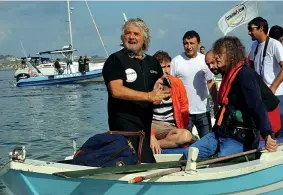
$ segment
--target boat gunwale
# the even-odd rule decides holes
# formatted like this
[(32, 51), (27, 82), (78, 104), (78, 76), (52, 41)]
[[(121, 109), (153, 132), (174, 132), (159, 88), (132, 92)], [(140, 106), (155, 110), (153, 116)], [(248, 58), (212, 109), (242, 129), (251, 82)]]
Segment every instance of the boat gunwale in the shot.
[[(271, 168), (278, 165), (283, 164), (283, 147), (281, 147), (281, 150), (276, 152), (265, 152), (262, 154), (260, 159), (255, 160), (231, 165), (227, 165), (219, 167), (208, 168), (204, 169), (199, 169), (193, 174), (188, 172), (182, 171), (161, 177), (153, 181), (156, 182), (183, 182), (200, 181), (215, 180), (240, 176), (260, 171), (266, 169)], [(27, 159), (24, 163), (12, 161), (8, 163), (0, 169), (0, 176), (4, 174), (10, 170), (17, 170), (22, 171), (33, 172), (41, 174), (52, 174), (56, 172), (72, 171), (79, 170), (94, 169), (95, 167), (82, 166), (59, 163)], [(117, 180), (122, 181), (128, 181), (133, 178), (137, 176), (142, 176), (167, 170), (170, 170), (171, 168), (166, 169), (159, 169), (143, 172), (126, 174), (120, 176), (122, 177)], [(91, 176), (82, 178), (87, 178), (91, 179)]]

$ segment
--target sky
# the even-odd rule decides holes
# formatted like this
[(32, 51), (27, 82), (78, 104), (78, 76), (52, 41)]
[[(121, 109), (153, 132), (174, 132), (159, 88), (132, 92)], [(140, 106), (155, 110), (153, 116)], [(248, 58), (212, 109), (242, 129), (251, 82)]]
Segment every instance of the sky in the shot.
[[(117, 1), (87, 1), (99, 30), (108, 54), (118, 51), (120, 47), (121, 26), (123, 25), (123, 17), (122, 13), (126, 13), (128, 19), (139, 17), (143, 19), (147, 24), (150, 30), (151, 40), (149, 50), (146, 52), (152, 56), (157, 50), (164, 50), (174, 57), (183, 51), (182, 38), (185, 32), (189, 30), (196, 30), (200, 35), (201, 41), (207, 50), (211, 47), (214, 41), (223, 36), (223, 34), (217, 26), (218, 21), (227, 11), (241, 1), (179, 1), (181, 2), (159, 1), (154, 2), (148, 1), (125, 1), (121, 2)], [(11, 54), (19, 57), (24, 56), (21, 47), (21, 41), (27, 54), (34, 56), (38, 52), (62, 48), (65, 45), (69, 45), (69, 32), (67, 18), (67, 3), (64, 1), (20, 1), (16, 2), (0, 1), (0, 54), (6, 55)], [(106, 56), (105, 52), (102, 45), (84, 1), (71, 1), (70, 5), (73, 9), (71, 17), (72, 17), (73, 46), (78, 50), (74, 55), (93, 55)], [(267, 20), (270, 26), (275, 25), (283, 26), (283, 1), (259, 1), (258, 4), (259, 15)], [(228, 34), (238, 36), (246, 46), (246, 50), (249, 50), (252, 41), (247, 33), (247, 26), (244, 24)]]

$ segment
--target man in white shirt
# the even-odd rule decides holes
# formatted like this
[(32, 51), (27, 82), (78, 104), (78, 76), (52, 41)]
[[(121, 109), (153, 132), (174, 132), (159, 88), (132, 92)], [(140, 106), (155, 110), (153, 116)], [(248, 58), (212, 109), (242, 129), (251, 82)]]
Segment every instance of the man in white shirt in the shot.
[(218, 109), (218, 105), (216, 100), (217, 92), (216, 86), (213, 77), (214, 77), (212, 73), (207, 66), (205, 62), (205, 55), (198, 53), (198, 49), (200, 46), (200, 37), (198, 33), (194, 31), (187, 31), (183, 37), (183, 42), (184, 52), (173, 59), (171, 63), (171, 75), (177, 77), (181, 79), (185, 87), (189, 101), (189, 107), (190, 125), (189, 129), (192, 129), (192, 126), (195, 125), (198, 131), (199, 136), (202, 137), (209, 133), (211, 129), (211, 123), (210, 108), (208, 100), (209, 91), (211, 95), (214, 103), (214, 113), (216, 113)]
[(262, 77), (264, 81), (271, 90), (278, 98), (280, 100), (279, 109), (280, 107), (281, 128), (279, 134), (280, 137), (283, 137), (283, 82), (282, 84), (283, 78), (283, 46), (279, 41), (274, 39), (267, 36), (268, 30), (268, 24), (266, 20), (261, 17), (256, 17), (248, 23), (248, 33), (251, 37), (254, 42), (251, 47), (250, 58), (251, 64), (254, 68), (257, 73)]

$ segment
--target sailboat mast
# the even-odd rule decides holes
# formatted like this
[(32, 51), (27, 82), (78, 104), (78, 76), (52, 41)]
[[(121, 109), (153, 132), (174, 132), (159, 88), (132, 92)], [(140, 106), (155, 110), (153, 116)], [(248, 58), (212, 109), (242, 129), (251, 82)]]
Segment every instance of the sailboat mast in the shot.
[(125, 13), (123, 13), (124, 20), (125, 24), (128, 20)]
[[(73, 47), (71, 48), (75, 48), (73, 46), (72, 31), (71, 18), (71, 16), (70, 5), (69, 0), (67, 0), (67, 5), (68, 17), (69, 29), (70, 41), (70, 45)], [(73, 52), (71, 56), (71, 61), (73, 61)]]
[(101, 42), (103, 47), (106, 54), (106, 58), (107, 57), (109, 56), (104, 44), (98, 29), (94, 19), (91, 12), (87, 2), (87, 0), (85, 0), (86, 5), (88, 9), (90, 15), (94, 25), (96, 29)]

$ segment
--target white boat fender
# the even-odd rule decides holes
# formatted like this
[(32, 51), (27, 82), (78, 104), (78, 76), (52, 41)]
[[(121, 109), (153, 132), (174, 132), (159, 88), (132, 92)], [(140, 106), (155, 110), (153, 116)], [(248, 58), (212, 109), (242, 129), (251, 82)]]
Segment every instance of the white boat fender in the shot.
[(197, 173), (196, 164), (197, 166), (196, 161), (199, 153), (199, 149), (194, 147), (190, 147), (188, 151), (188, 159), (186, 164), (185, 173), (190, 174), (195, 174)]

